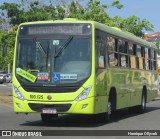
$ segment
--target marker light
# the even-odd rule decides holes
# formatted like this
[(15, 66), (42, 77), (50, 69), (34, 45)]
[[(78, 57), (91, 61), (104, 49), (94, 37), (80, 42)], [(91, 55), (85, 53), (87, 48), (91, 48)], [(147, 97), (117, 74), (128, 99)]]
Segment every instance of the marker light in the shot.
[(86, 99), (89, 94), (90, 90), (91, 92), (92, 86), (90, 86), (85, 89), (84, 88), (83, 92), (74, 100), (79, 101)]
[(16, 86), (14, 86), (14, 90), (17, 98), (19, 98), (21, 100), (25, 100), (25, 98)]

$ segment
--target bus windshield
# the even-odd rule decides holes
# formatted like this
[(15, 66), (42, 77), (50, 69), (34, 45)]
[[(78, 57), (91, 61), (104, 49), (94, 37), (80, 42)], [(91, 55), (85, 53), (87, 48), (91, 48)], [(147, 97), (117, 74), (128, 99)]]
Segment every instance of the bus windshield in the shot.
[(18, 42), (16, 70), (16, 76), (17, 76), (19, 80), (21, 80), (25, 82), (52, 84), (58, 84), (75, 83), (79, 82), (88, 78), (91, 72), (91, 38), (88, 36), (82, 36), (84, 35), (76, 36), (77, 35), (72, 36), (66, 35), (61, 36), (57, 36), (53, 35), (52, 37), (33, 37), (19, 38)]

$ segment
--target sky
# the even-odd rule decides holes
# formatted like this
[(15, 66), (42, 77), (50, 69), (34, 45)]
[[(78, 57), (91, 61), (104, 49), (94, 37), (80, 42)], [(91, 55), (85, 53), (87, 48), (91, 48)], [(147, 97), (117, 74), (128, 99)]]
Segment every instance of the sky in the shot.
[[(154, 32), (159, 32), (160, 30), (160, 19), (159, 14), (160, 0), (120, 0), (120, 3), (124, 5), (123, 9), (118, 10), (117, 8), (112, 8), (108, 9), (107, 13), (112, 17), (117, 15), (123, 18), (127, 18), (127, 17), (135, 15), (141, 19), (146, 19), (151, 23), (154, 25)], [(110, 3), (114, 0), (101, 0), (101, 2), (105, 4)], [(152, 32), (145, 32), (148, 33), (154, 33)]]
[[(145, 32), (148, 33), (152, 33), (160, 31), (160, 19), (159, 14), (160, 0), (119, 0), (122, 5), (123, 3), (123, 9), (118, 10), (117, 8), (113, 7), (108, 9), (107, 12), (111, 17), (115, 16), (119, 16), (123, 18), (127, 18), (127, 17), (135, 15), (141, 19), (146, 19), (151, 23), (154, 25), (154, 32)], [(21, 0), (0, 0), (0, 5), (4, 2), (8, 2), (8, 3), (20, 1)], [(101, 3), (104, 4), (108, 4), (113, 2), (113, 0), (101, 0)], [(82, 0), (86, 2), (88, 0)]]

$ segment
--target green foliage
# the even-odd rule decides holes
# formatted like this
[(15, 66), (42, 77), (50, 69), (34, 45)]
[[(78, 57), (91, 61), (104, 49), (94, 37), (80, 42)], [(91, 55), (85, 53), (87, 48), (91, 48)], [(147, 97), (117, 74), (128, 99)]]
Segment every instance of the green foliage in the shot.
[(84, 12), (84, 8), (73, 0), (69, 6), (69, 16), (67, 17), (72, 18), (83, 19)]
[(125, 19), (120, 18), (120, 17), (117, 16), (113, 18), (113, 22), (115, 23), (115, 26), (119, 27), (121, 29), (132, 33), (136, 35), (136, 36), (143, 37), (144, 37), (144, 32), (142, 32), (146, 30), (149, 31), (153, 31), (154, 26), (148, 21), (146, 19), (142, 19), (142, 20), (136, 16), (132, 16)]
[[(0, 57), (0, 70), (4, 70), (7, 71), (8, 65), (9, 62), (12, 66), (13, 62), (13, 56), (15, 41), (15, 35), (16, 33), (15, 28), (17, 27), (13, 28), (14, 29), (8, 32), (2, 31), (0, 33), (0, 45), (1, 47), (2, 46), (1, 48), (0, 46), (0, 52), (1, 52)], [(2, 49), (3, 46), (4, 44), (8, 46), (7, 49), (7, 55), (6, 57), (2, 57)]]
[(121, 9), (124, 7), (122, 6), (124, 5), (120, 4), (119, 0), (114, 0), (111, 5), (111, 6), (115, 6), (116, 8)]
[[(7, 16), (10, 20), (10, 22), (8, 22), (14, 26), (17, 25), (21, 24), (20, 23), (32, 21), (49, 20), (61, 19), (64, 18), (64, 12), (65, 12), (63, 7), (57, 6), (56, 8), (50, 3), (47, 5), (38, 1), (29, 2), (29, 0), (22, 0), (22, 2), (21, 4), (9, 3), (2, 3), (4, 4), (0, 6), (0, 10), (1, 8), (3, 12), (2, 11), (1, 17), (2, 17), (6, 20), (8, 19), (4, 16), (7, 14)], [(23, 5), (28, 5), (28, 7), (26, 6)]]
[[(0, 46), (4, 45), (3, 44), (2, 39), (5, 33), (6, 32), (2, 31), (0, 33)], [(3, 59), (1, 53), (0, 55), (0, 70), (4, 67), (3, 63)], [(0, 47), (0, 52), (2, 52), (2, 47)]]
[(105, 23), (104, 24), (108, 21), (106, 20), (110, 20), (110, 19), (109, 15), (105, 12), (106, 6), (102, 5), (101, 5), (99, 0), (90, 0), (87, 7), (86, 8), (84, 16), (85, 21), (86, 20), (91, 20), (96, 21), (101, 23)]

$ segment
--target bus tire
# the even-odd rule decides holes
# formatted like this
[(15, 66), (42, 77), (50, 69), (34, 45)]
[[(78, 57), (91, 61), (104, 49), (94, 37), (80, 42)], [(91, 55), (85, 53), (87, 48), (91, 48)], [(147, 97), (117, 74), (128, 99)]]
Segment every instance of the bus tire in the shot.
[(111, 94), (110, 94), (108, 99), (107, 108), (107, 112), (100, 114), (99, 113), (100, 118), (99, 116), (99, 121), (104, 123), (105, 122), (109, 122), (111, 119), (112, 115), (115, 110), (115, 103), (116, 105), (115, 100), (115, 95)]
[(130, 113), (134, 112), (135, 113), (140, 113), (140, 114), (145, 112), (146, 110), (147, 94), (146, 96), (147, 92), (146, 94), (146, 88), (143, 88), (141, 99), (141, 104), (136, 106), (130, 107), (129, 110)]
[(113, 109), (113, 103), (112, 105), (113, 100), (111, 100), (110, 96), (109, 98), (107, 108), (108, 109), (107, 114), (106, 120), (109, 121), (110, 121)]
[(45, 114), (41, 113), (41, 118), (43, 122), (48, 122), (52, 120), (52, 118), (57, 118), (58, 116), (58, 114), (53, 114), (55, 115), (51, 114)]
[(142, 93), (141, 104), (137, 106), (137, 109), (138, 113), (144, 113), (146, 110), (146, 99), (147, 101), (146, 97), (146, 93)]

